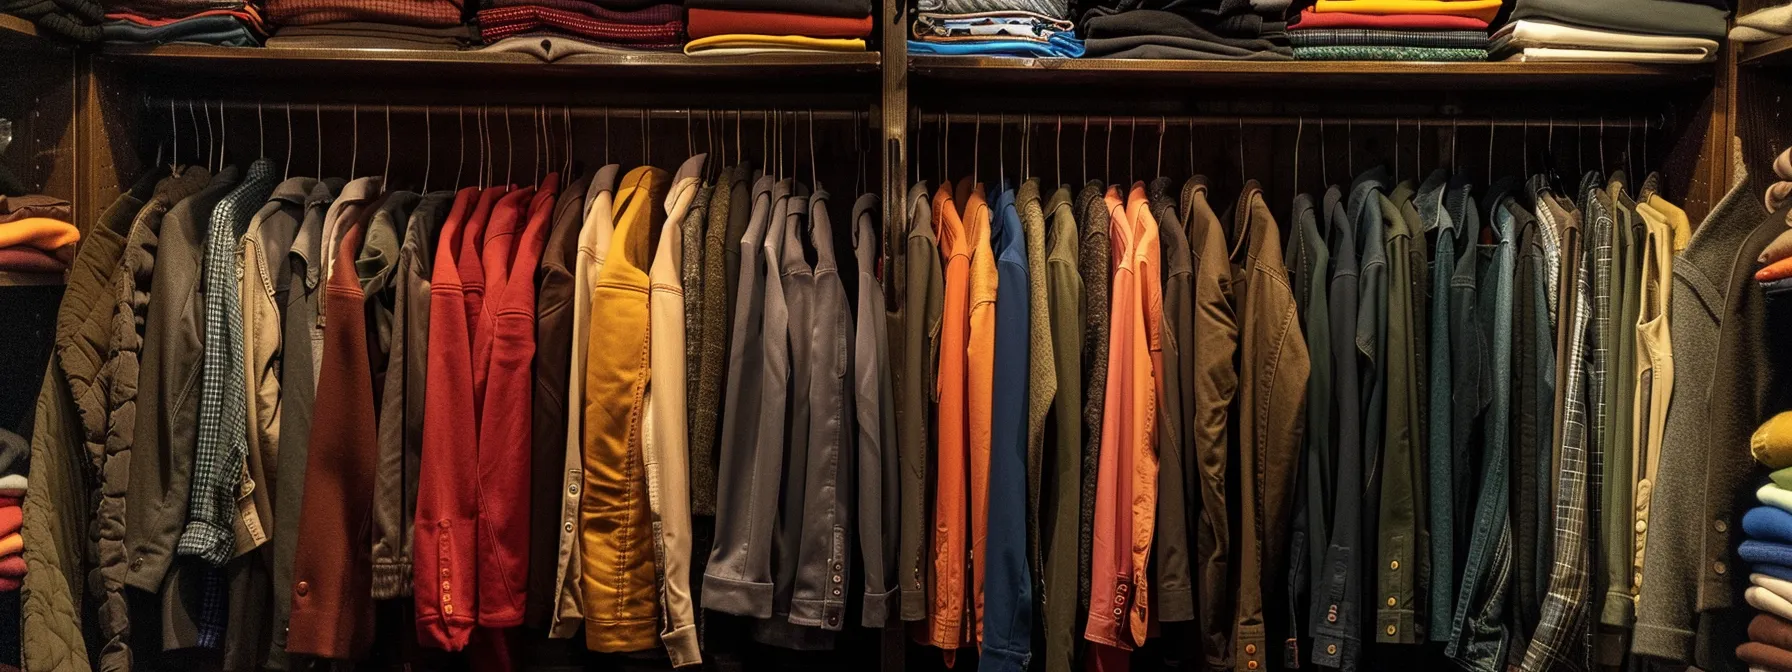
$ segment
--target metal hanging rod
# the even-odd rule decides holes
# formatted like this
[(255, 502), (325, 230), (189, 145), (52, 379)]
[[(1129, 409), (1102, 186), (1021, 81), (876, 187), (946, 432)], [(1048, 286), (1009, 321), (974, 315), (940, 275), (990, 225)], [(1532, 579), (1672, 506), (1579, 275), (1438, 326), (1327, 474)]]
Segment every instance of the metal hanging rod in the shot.
[(951, 124), (1030, 125), (1036, 127), (1049, 127), (1057, 124), (1099, 126), (1190, 126), (1295, 126), (1304, 124), (1317, 127), (1321, 122), (1333, 126), (1347, 124), (1369, 126), (1484, 128), (1588, 128), (1660, 130), (1666, 127), (1666, 119), (1658, 115), (1619, 117), (1540, 118), (1440, 117), (1267, 116), (1165, 115), (1138, 116), (1126, 115), (1007, 113), (917, 113), (912, 116), (918, 124)]
[(644, 113), (649, 119), (699, 120), (710, 115), (733, 115), (749, 121), (759, 117), (771, 118), (780, 115), (801, 120), (836, 121), (870, 120), (873, 116), (863, 111), (795, 109), (661, 108), (572, 106), (547, 104), (509, 105), (455, 105), (310, 103), (208, 99), (179, 99), (146, 97), (143, 102), (148, 110), (167, 110), (171, 105), (178, 110), (208, 106), (215, 111), (221, 107), (228, 111), (269, 113), (289, 108), (300, 112), (347, 113), (400, 114), (405, 115), (475, 113), (483, 111), (488, 116), (502, 115), (507, 111), (514, 116), (526, 117), (537, 110), (545, 110), (551, 118), (567, 112), (579, 119), (608, 118), (617, 121), (640, 118)]

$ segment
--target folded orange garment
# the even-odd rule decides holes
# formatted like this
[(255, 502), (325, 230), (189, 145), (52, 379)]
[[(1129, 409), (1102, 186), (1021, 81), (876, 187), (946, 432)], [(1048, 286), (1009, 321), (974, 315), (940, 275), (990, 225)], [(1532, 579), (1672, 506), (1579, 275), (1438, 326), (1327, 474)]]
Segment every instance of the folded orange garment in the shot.
[(1773, 262), (1757, 271), (1754, 278), (1759, 282), (1767, 282), (1792, 277), (1792, 257)]
[(76, 245), (80, 239), (80, 233), (73, 225), (67, 222), (48, 218), (32, 217), (0, 224), (0, 247), (27, 246), (39, 249), (52, 254), (66, 263), (72, 262)]
[(1405, 14), (1446, 15), (1469, 17), (1491, 22), (1501, 9), (1502, 0), (1317, 0), (1313, 10), (1319, 12), (1345, 12), (1362, 14), (1395, 15)]
[(0, 535), (10, 534), (19, 532), (21, 528), (22, 518), (22, 508), (19, 506), (10, 506), (8, 507), (0, 507)]
[(16, 532), (0, 538), (0, 557), (21, 553), (23, 547), (22, 534)]
[(194, 18), (209, 16), (233, 16), (241, 20), (251, 29), (265, 34), (265, 27), (259, 14), (251, 4), (238, 9), (221, 9), (207, 10), (176, 18), (163, 18), (151, 17), (126, 11), (110, 12), (105, 15), (105, 19), (128, 21), (142, 26), (159, 27)]

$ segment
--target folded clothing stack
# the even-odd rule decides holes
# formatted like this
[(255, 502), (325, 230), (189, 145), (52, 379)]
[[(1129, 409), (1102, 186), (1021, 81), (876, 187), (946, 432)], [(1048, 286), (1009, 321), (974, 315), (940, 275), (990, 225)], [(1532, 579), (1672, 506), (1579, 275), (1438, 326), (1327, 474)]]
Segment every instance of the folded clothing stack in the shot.
[(1103, 0), (1083, 12), (1078, 25), (1089, 57), (1206, 60), (1288, 60), (1292, 57), (1284, 16), (1290, 4), (1287, 0), (1220, 0), (1216, 2), (1190, 2), (1182, 0)]
[(1768, 187), (1764, 196), (1764, 204), (1770, 213), (1784, 213), (1788, 228), (1767, 245), (1757, 260), (1764, 266), (1756, 272), (1755, 279), (1769, 296), (1778, 296), (1792, 292), (1792, 210), (1787, 209), (1792, 203), (1792, 148), (1782, 152), (1775, 160), (1773, 166), (1777, 181)]
[(367, 48), (456, 49), (471, 43), (473, 35), (464, 25), (462, 5), (459, 0), (406, 0), (402, 2), (369, 2), (365, 0), (266, 0), (268, 22), (276, 27), (273, 37), (268, 40), (268, 46), (312, 48)]
[(73, 258), (80, 236), (78, 229), (72, 225), (72, 208), (67, 200), (42, 195), (28, 195), (15, 197), (0, 196), (0, 271), (39, 273), (63, 273)]
[(1751, 437), (1751, 452), (1756, 461), (1773, 470), (1769, 482), (1756, 491), (1756, 498), (1760, 505), (1747, 511), (1741, 521), (1745, 539), (1737, 550), (1738, 556), (1749, 565), (1749, 587), (1744, 594), (1747, 603), (1762, 612), (1749, 625), (1747, 641), (1736, 648), (1737, 657), (1745, 664), (1761, 669), (1792, 669), (1792, 412), (1781, 412), (1762, 425)]
[(653, 0), (496, 0), (483, 5), (477, 14), (480, 35), (492, 51), (535, 51), (532, 46), (541, 49), (536, 55), (552, 61), (572, 53), (625, 50), (674, 50), (683, 42), (684, 24), (680, 5)]
[(1289, 30), (1295, 58), (1302, 60), (1447, 61), (1486, 61), (1489, 47), (1488, 28), (1501, 8), (1501, 0), (1316, 0), (1315, 4), (1301, 13)]
[(686, 4), (688, 11), (688, 30), (691, 41), (684, 45), (684, 52), (692, 56), (723, 56), (766, 53), (799, 52), (865, 52), (873, 25), (871, 0), (689, 0)]
[(0, 0), (0, 14), (12, 15), (33, 22), (40, 31), (59, 35), (78, 42), (95, 42), (102, 38), (101, 24), (104, 18), (101, 6), (92, 0)]
[(1523, 61), (1615, 61), (1681, 63), (1696, 63), (1712, 61), (1727, 28), (1727, 11), (1704, 3), (1685, 0), (1518, 0), (1509, 23), (1494, 34), (1493, 55), (1496, 59)]
[(921, 0), (918, 12), (912, 26), (908, 50), (914, 54), (1009, 56), (1029, 57), (1077, 57), (1083, 55), (1083, 45), (1074, 32), (1067, 0)]
[(1763, 42), (1792, 34), (1792, 4), (1781, 4), (1755, 11), (1737, 18), (1735, 24), (1728, 33), (1729, 39), (1746, 43)]
[(10, 431), (0, 430), (0, 592), (18, 591), (25, 573), (26, 565), (23, 558), (22, 521), (22, 502), (26, 491), (30, 446), (26, 439)]
[(259, 46), (268, 34), (261, 10), (245, 0), (110, 0), (105, 7), (105, 20), (101, 27), (102, 39), (109, 42), (156, 44), (188, 43), (221, 46)]

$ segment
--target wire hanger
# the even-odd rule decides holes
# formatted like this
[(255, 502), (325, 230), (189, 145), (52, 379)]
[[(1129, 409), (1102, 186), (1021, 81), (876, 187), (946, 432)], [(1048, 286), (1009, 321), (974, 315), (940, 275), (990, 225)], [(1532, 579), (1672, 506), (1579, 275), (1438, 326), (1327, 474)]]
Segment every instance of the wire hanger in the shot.
[(1494, 157), (1496, 126), (1495, 120), (1489, 116), (1488, 123), (1489, 134), (1488, 143), (1487, 171), (1485, 177), (1490, 185), (1494, 180)]
[(1102, 178), (1104, 182), (1111, 182), (1114, 173), (1111, 168), (1113, 131), (1113, 118), (1110, 114), (1107, 119), (1106, 146), (1104, 153), (1104, 169)]
[(574, 150), (573, 129), (569, 105), (563, 105), (563, 121), (565, 158), (563, 172), (570, 175), (573, 168), (573, 154)]
[(821, 185), (818, 180), (815, 155), (814, 122), (813, 110), (808, 110), (808, 127), (810, 182), (815, 191), (821, 191)]
[(209, 103), (202, 102), (200, 106), (202, 111), (205, 116), (207, 142), (205, 152), (205, 164), (209, 170), (215, 173), (220, 169), (213, 168), (213, 161), (217, 145), (215, 141), (214, 130), (210, 113)]
[(348, 178), (351, 180), (355, 179), (356, 171), (358, 164), (359, 143), (358, 138), (358, 105), (351, 105), (352, 127), (351, 145), (353, 149), (351, 156), (351, 166)]
[(1054, 149), (1055, 153), (1054, 174), (1054, 182), (1058, 184), (1063, 184), (1062, 167), (1062, 115), (1058, 115), (1055, 124), (1055, 136)]
[(258, 100), (256, 104), (257, 119), (258, 125), (258, 149), (257, 154), (258, 158), (265, 158), (265, 121), (263, 113), (263, 106), (262, 102)]
[(1157, 130), (1158, 134), (1157, 153), (1156, 168), (1154, 177), (1163, 177), (1163, 148), (1166, 132), (1167, 134), (1167, 118), (1160, 114), (1160, 121)]
[(1082, 168), (1082, 183), (1087, 185), (1088, 181), (1087, 173), (1089, 164), (1087, 155), (1088, 151), (1087, 143), (1089, 134), (1089, 117), (1085, 115), (1083, 125), (1083, 131), (1081, 140)]
[(1346, 146), (1347, 172), (1353, 180), (1356, 174), (1354, 170), (1354, 156), (1356, 148), (1354, 144), (1354, 119), (1347, 117), (1347, 142)]
[(1128, 175), (1127, 186), (1129, 187), (1135, 183), (1134, 176), (1134, 171), (1136, 164), (1136, 119), (1128, 122), (1129, 135), (1128, 150)]
[(179, 150), (178, 133), (178, 118), (175, 109), (174, 103), (172, 99), (169, 100), (171, 131), (171, 146), (173, 150), (171, 153), (169, 166), (171, 173), (177, 176), (180, 174), (179, 159), (178, 154)]
[(217, 148), (218, 154), (218, 164), (220, 171), (224, 167), (226, 158), (227, 138), (227, 128), (223, 101), (219, 99), (219, 115), (218, 122), (219, 140)]
[(425, 108), (424, 115), (426, 134), (426, 150), (425, 171), (422, 182), (421, 193), (426, 194), (430, 193), (429, 186), (431, 171), (433, 164), (433, 136), (431, 108)]
[(998, 153), (997, 157), (998, 173), (998, 188), (1006, 187), (1007, 183), (1005, 172), (1006, 155), (1005, 150), (1005, 140), (1006, 134), (1005, 115), (999, 115), (997, 124), (998, 142)]
[(974, 185), (979, 183), (981, 179), (980, 172), (980, 152), (981, 112), (975, 114), (973, 141), (973, 165), (971, 173), (971, 183)]
[(1237, 145), (1238, 149), (1241, 183), (1247, 179), (1245, 176), (1247, 172), (1245, 160), (1244, 143), (1244, 129), (1242, 117), (1237, 119)]
[(385, 160), (382, 168), (381, 179), (381, 183), (382, 191), (389, 190), (389, 172), (391, 157), (391, 139), (392, 133), (390, 111), (390, 105), (388, 102), (385, 107)]
[(324, 174), (322, 170), (323, 144), (321, 117), (321, 107), (314, 105), (314, 116), (316, 136), (317, 141), (315, 145), (317, 171), (316, 172), (318, 179), (323, 179)]
[(1296, 194), (1301, 193), (1300, 170), (1300, 164), (1302, 144), (1302, 137), (1304, 133), (1304, 116), (1297, 118), (1297, 133), (1294, 147), (1293, 158), (1293, 189)]
[(283, 173), (283, 180), (291, 177), (291, 163), (293, 155), (293, 124), (291, 112), (291, 105), (288, 101), (285, 106), (286, 118), (287, 142), (286, 148), (285, 167)]
[(506, 142), (506, 176), (504, 182), (504, 188), (506, 192), (514, 188), (515, 184), (513, 180), (514, 154), (513, 130), (510, 110), (508, 104), (502, 107), (506, 132), (505, 136)]

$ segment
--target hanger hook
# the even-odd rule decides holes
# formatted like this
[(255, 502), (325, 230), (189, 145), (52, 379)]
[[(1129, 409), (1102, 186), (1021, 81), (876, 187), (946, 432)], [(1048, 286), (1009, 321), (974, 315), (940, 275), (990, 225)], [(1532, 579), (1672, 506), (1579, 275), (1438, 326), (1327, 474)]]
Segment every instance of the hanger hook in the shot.
[(1106, 148), (1104, 151), (1104, 170), (1103, 181), (1111, 181), (1114, 173), (1111, 169), (1112, 152), (1111, 148), (1113, 136), (1113, 118), (1110, 114), (1107, 119)]
[(424, 194), (430, 193), (429, 184), (433, 162), (433, 134), (431, 108), (426, 106), (423, 111), (426, 130), (426, 149), (425, 172), (421, 189)]
[(169, 101), (171, 130), (171, 142), (173, 149), (171, 154), (170, 169), (171, 172), (178, 172), (179, 167), (178, 158), (179, 145), (178, 140), (178, 120), (174, 102), (171, 98)]
[(258, 129), (258, 158), (265, 157), (265, 119), (263, 113), (263, 102), (258, 100), (256, 106)]
[(1493, 183), (1494, 173), (1494, 158), (1495, 138), (1497, 125), (1495, 119), (1489, 116), (1488, 123), (1489, 132), (1488, 155), (1488, 166), (1486, 175), (1486, 179), (1489, 184)]
[(1304, 115), (1297, 118), (1297, 131), (1296, 140), (1293, 153), (1293, 187), (1296, 194), (1301, 193), (1300, 172), (1300, 164), (1302, 143), (1302, 139), (1304, 132)]
[(1155, 177), (1163, 177), (1163, 148), (1166, 132), (1167, 134), (1167, 116), (1161, 114), (1157, 132), (1158, 132), (1157, 155)]
[(291, 110), (291, 102), (285, 104), (286, 119), (287, 141), (285, 162), (285, 166), (283, 174), (283, 179), (291, 177), (291, 164), (293, 153), (293, 124)]
[(1244, 132), (1243, 117), (1237, 118), (1237, 144), (1239, 157), (1240, 173), (1241, 182), (1246, 179), (1245, 174), (1247, 172), (1245, 163), (1244, 140)]
[(1134, 177), (1134, 171), (1136, 164), (1136, 133), (1137, 119), (1133, 118), (1128, 121), (1129, 136), (1128, 149), (1128, 177), (1127, 186), (1129, 187), (1135, 182)]
[(358, 163), (359, 144), (358, 143), (358, 104), (351, 104), (352, 126), (351, 144), (353, 149), (351, 156), (351, 168), (349, 176), (351, 180), (355, 179), (356, 170)]
[(317, 175), (318, 179), (323, 179), (322, 163), (323, 151), (323, 145), (321, 117), (321, 107), (314, 104), (314, 116), (316, 136), (317, 141), (315, 145), (317, 169)]
[(1062, 168), (1062, 116), (1060, 113), (1055, 120), (1055, 137), (1054, 150), (1055, 154), (1054, 175), (1054, 181), (1061, 184), (1063, 183)]
[(384, 114), (385, 130), (385, 161), (382, 170), (381, 180), (382, 192), (388, 188), (386, 186), (389, 182), (389, 172), (391, 157), (391, 138), (392, 134), (391, 121), (391, 107), (389, 101), (385, 106)]

